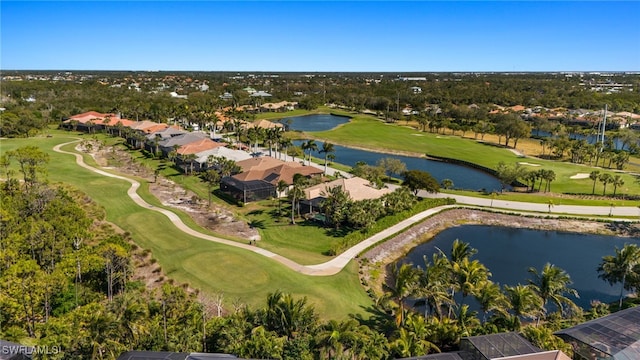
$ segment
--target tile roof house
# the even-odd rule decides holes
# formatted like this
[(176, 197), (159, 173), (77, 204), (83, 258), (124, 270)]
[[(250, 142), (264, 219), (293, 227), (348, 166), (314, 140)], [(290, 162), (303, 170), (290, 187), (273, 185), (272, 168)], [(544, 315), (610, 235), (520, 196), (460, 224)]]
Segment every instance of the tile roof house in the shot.
[(252, 123), (247, 123), (246, 127), (252, 127), (257, 128), (268, 129), (277, 128), (284, 129), (284, 124), (275, 122), (273, 122), (263, 119), (256, 121)]
[(225, 143), (215, 142), (208, 138), (204, 138), (206, 139), (197, 140), (193, 142), (183, 145), (178, 148), (176, 152), (180, 155), (185, 156), (185, 155), (196, 154), (208, 150), (214, 149), (220, 147), (227, 145)]
[(348, 194), (351, 200), (358, 201), (368, 199), (377, 199), (388, 193), (393, 192), (388, 188), (378, 189), (370, 185), (368, 180), (358, 177), (354, 177), (350, 178), (342, 178), (329, 182), (316, 185), (305, 189), (304, 191), (307, 199), (314, 199), (320, 197), (324, 197), (328, 190), (338, 186), (341, 186), (344, 191)]
[(230, 160), (237, 162), (245, 160), (252, 158), (250, 154), (242, 150), (238, 150), (230, 149), (224, 146), (216, 147), (217, 148), (210, 149), (197, 153), (198, 158), (196, 161), (201, 164), (206, 164), (208, 160), (209, 156), (223, 157)]
[(319, 176), (323, 173), (323, 170), (313, 167), (302, 165), (296, 162), (286, 162), (269, 157), (258, 157), (236, 162), (243, 172), (230, 177), (226, 177), (221, 180), (220, 189), (240, 201), (246, 202), (251, 201), (255, 201), (277, 196), (276, 191), (276, 186), (281, 180), (290, 185), (293, 183), (294, 174), (301, 174), (306, 177)]

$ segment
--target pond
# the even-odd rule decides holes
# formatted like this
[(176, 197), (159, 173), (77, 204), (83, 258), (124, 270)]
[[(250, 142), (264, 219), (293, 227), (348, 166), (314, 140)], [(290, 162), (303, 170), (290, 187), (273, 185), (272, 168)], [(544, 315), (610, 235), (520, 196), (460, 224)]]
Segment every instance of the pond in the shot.
[(342, 124), (349, 122), (350, 118), (345, 116), (340, 116), (328, 114), (313, 114), (303, 116), (289, 117), (279, 120), (278, 122), (285, 124), (288, 130), (305, 131), (311, 132), (316, 131), (325, 131), (330, 130)]
[[(363, 161), (370, 165), (375, 165), (381, 158), (395, 158), (405, 163), (408, 170), (420, 170), (428, 172), (436, 179), (440, 182), (444, 179), (451, 179), (456, 189), (499, 191), (501, 190), (501, 184), (497, 178), (485, 172), (469, 167), (421, 158), (373, 152), (336, 145), (334, 145), (335, 151), (335, 162), (353, 167), (359, 161)], [(319, 158), (324, 158), (324, 155), (316, 151), (311, 154)], [(293, 142), (297, 146), (302, 145), (303, 140), (298, 140)], [(320, 151), (323, 143), (316, 141)]]
[(612, 286), (598, 277), (597, 268), (605, 255), (614, 255), (616, 247), (622, 248), (626, 242), (640, 245), (640, 239), (573, 233), (512, 228), (508, 227), (476, 225), (464, 225), (442, 231), (431, 240), (414, 248), (400, 262), (409, 262), (424, 268), (423, 256), (430, 257), (440, 249), (449, 256), (452, 244), (455, 238), (467, 243), (479, 251), (471, 258), (478, 260), (488, 268), (492, 274), (491, 281), (504, 285), (527, 284), (531, 277), (527, 270), (532, 267), (539, 270), (548, 262), (565, 270), (573, 281), (572, 287), (578, 291), (580, 299), (572, 299), (579, 306), (589, 309), (591, 300), (606, 302), (616, 301), (619, 297), (620, 285)]

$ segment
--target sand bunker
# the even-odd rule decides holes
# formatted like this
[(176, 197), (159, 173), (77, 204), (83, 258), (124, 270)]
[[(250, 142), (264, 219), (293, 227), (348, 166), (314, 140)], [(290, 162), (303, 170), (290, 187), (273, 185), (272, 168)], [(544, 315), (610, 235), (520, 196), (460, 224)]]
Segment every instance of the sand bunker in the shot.
[(584, 179), (589, 178), (589, 175), (591, 174), (585, 173), (578, 173), (570, 177), (570, 179)]
[(541, 166), (540, 164), (536, 164), (525, 162), (518, 162), (518, 164), (523, 165), (535, 167), (537, 167)]
[(410, 135), (417, 136), (425, 136), (422, 134), (412, 134)]

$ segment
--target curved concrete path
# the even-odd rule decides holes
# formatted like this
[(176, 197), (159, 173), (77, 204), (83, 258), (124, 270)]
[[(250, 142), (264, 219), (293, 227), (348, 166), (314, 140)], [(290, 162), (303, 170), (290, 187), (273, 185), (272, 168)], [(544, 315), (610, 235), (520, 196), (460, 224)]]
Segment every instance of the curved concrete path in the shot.
[(144, 208), (158, 212), (164, 215), (181, 231), (194, 237), (226, 245), (244, 249), (275, 260), (293, 270), (302, 274), (316, 276), (327, 276), (337, 274), (356, 256), (364, 250), (411, 225), (420, 221), (436, 213), (455, 206), (445, 206), (428, 210), (413, 216), (357, 244), (331, 260), (324, 263), (313, 265), (301, 265), (287, 258), (256, 246), (229, 240), (201, 233), (189, 227), (172, 211), (149, 204), (136, 193), (141, 184), (137, 181), (123, 176), (116, 175), (93, 167), (85, 163), (81, 154), (61, 150), (62, 146), (81, 141), (76, 140), (57, 145), (52, 149), (57, 152), (75, 156), (77, 165), (88, 170), (101, 175), (130, 182), (131, 186), (127, 192), (128, 196), (138, 205)]
[[(337, 274), (354, 258), (360, 253), (379, 242), (433, 215), (445, 210), (458, 207), (458, 205), (450, 205), (429, 209), (413, 216), (362, 241), (327, 262), (314, 265), (301, 265), (285, 257), (259, 247), (229, 240), (201, 233), (189, 227), (172, 211), (149, 204), (136, 193), (141, 184), (137, 181), (123, 176), (116, 175), (93, 167), (85, 163), (81, 154), (61, 150), (62, 146), (81, 141), (76, 140), (54, 146), (54, 151), (75, 156), (77, 165), (101, 175), (126, 181), (132, 185), (127, 192), (128, 196), (141, 207), (161, 213), (167, 217), (179, 230), (191, 236), (210, 241), (247, 250), (272, 259), (299, 273), (314, 276), (328, 276)], [(529, 212), (548, 212), (548, 205), (540, 204), (502, 201), (464, 196), (456, 196), (445, 194), (435, 194), (421, 193), (422, 197), (454, 197), (459, 203), (487, 207), (495, 207), (498, 212), (507, 209)], [(569, 214), (580, 215), (608, 215), (613, 210), (616, 216), (637, 216), (640, 209), (633, 207), (620, 207), (616, 208), (583, 206), (568, 206), (558, 205), (551, 208), (556, 212), (560, 210)]]

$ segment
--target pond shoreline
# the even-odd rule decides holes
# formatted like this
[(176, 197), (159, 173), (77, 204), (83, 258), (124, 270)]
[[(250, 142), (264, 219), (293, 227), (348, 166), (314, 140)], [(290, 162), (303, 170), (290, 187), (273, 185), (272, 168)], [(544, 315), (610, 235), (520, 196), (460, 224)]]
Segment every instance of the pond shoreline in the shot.
[(404, 256), (413, 248), (431, 239), (438, 233), (448, 228), (464, 225), (489, 225), (540, 230), (582, 233), (623, 237), (629, 237), (640, 236), (640, 224), (629, 224), (621, 225), (616, 223), (591, 221), (575, 219), (553, 219), (542, 217), (512, 215), (472, 209), (454, 209), (437, 214), (362, 254), (360, 258), (365, 259), (370, 263), (376, 263), (386, 265), (395, 261)]

